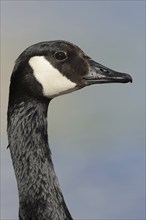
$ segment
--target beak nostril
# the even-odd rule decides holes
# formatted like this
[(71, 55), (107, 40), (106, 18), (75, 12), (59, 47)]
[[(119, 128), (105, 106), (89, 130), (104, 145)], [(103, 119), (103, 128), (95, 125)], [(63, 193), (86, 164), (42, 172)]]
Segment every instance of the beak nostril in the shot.
[(110, 73), (108, 70), (100, 68), (100, 71), (106, 73)]

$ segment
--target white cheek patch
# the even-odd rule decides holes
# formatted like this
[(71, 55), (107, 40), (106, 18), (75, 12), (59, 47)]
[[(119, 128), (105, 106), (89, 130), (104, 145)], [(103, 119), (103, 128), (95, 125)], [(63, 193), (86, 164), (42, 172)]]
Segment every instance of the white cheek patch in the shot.
[(48, 60), (46, 60), (44, 56), (34, 56), (29, 60), (29, 64), (33, 70), (33, 73), (38, 82), (42, 85), (44, 95), (48, 97), (52, 97), (63, 94), (71, 92), (77, 89), (76, 87), (76, 83), (75, 83), (71, 81), (66, 77), (61, 74), (57, 69), (52, 66)]

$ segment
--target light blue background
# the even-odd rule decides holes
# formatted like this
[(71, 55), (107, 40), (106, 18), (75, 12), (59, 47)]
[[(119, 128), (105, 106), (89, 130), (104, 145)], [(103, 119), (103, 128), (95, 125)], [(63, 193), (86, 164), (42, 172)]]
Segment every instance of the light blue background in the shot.
[(144, 112), (145, 68), (145, 1), (1, 1), (1, 49), (2, 53), (1, 60), (1, 150), (1, 219), (18, 219), (18, 196), (15, 177), (12, 166), (9, 150), (7, 150), (6, 119), (8, 96), (9, 80), (15, 60), (22, 51), (30, 45), (42, 41), (60, 39), (68, 40), (78, 45), (90, 56), (98, 62), (119, 71), (130, 73), (133, 78), (133, 84), (121, 84), (95, 85), (65, 96), (59, 97), (53, 100), (50, 106), (48, 120), (49, 118), (49, 141), (52, 152), (55, 167), (66, 202), (74, 219), (145, 219), (144, 207), (145, 203), (145, 149)]

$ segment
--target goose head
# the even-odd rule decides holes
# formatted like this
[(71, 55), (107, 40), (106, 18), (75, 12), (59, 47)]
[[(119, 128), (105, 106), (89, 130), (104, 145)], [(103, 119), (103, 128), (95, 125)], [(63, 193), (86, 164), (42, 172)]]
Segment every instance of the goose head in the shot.
[(65, 41), (58, 40), (54, 41), (44, 42), (38, 43), (27, 48), (18, 58), (15, 65), (11, 78), (11, 93), (19, 94), (19, 98), (27, 96), (40, 97), (45, 97), (51, 99), (57, 96), (71, 92), (93, 84), (110, 83), (125, 83), (132, 82), (132, 78), (129, 74), (117, 72), (98, 63), (92, 59), (77, 46), (69, 42)]

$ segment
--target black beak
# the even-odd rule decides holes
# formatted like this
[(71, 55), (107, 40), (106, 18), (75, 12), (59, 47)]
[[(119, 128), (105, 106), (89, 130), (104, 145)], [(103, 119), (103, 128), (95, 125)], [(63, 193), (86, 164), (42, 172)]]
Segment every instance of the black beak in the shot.
[(95, 84), (108, 83), (126, 83), (131, 82), (132, 84), (132, 77), (128, 74), (115, 71), (104, 66), (90, 59), (88, 61), (89, 66), (89, 70), (88, 74), (83, 77), (87, 85)]

